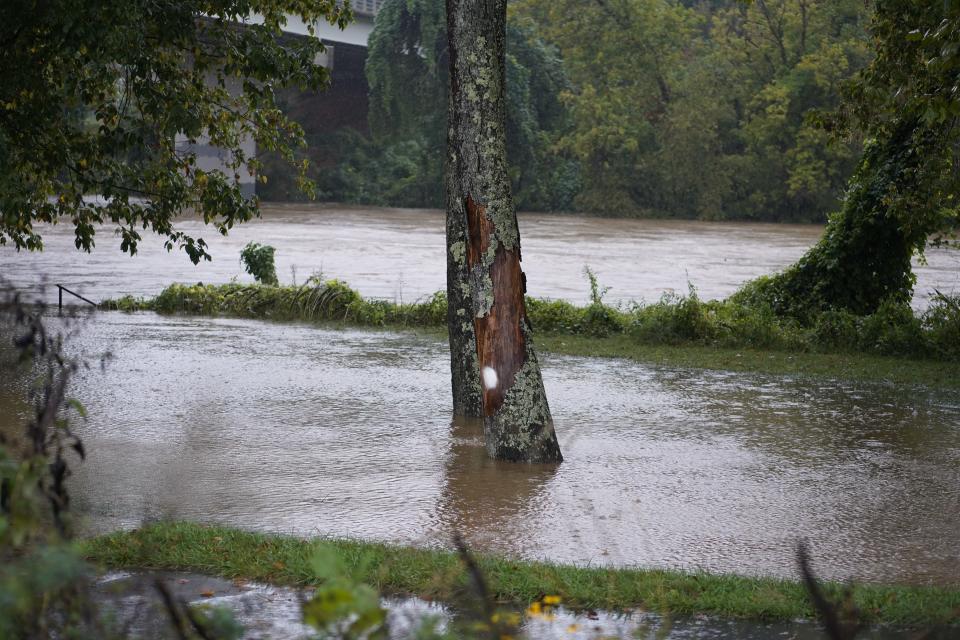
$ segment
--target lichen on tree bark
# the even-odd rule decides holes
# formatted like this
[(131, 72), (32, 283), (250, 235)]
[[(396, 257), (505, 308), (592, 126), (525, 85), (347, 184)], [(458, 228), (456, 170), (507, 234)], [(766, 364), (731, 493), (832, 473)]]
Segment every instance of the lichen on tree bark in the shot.
[(448, 312), (455, 411), (462, 415), (483, 415), (487, 450), (495, 458), (536, 462), (558, 461), (562, 459), (554, 430), (524, 304), (525, 280), (521, 267), (520, 236), (507, 172), (504, 87), (505, 65), (504, 56), (506, 0), (446, 0), (451, 75), (449, 104), (447, 173)]

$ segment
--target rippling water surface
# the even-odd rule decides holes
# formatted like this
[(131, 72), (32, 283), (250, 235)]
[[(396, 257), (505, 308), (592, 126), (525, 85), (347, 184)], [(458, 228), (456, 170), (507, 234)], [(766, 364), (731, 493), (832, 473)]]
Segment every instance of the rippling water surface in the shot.
[[(226, 238), (188, 218), (178, 225), (186, 232), (202, 236), (210, 243), (214, 261), (193, 266), (182, 252), (168, 255), (157, 238), (147, 236), (134, 259), (119, 252), (119, 240), (102, 231), (92, 255), (75, 251), (71, 227), (62, 225), (44, 230), (45, 253), (17, 254), (11, 247), (0, 247), (0, 274), (22, 287), (34, 287), (42, 278), (68, 286), (95, 300), (123, 295), (153, 296), (173, 281), (218, 283), (251, 280), (239, 264), (239, 251), (249, 240), (275, 245), (278, 275), (283, 282), (303, 281), (317, 270), (346, 281), (367, 296), (410, 301), (445, 288), (443, 212), (430, 210), (369, 209), (311, 205), (264, 205), (264, 218), (237, 227)], [(523, 262), (531, 295), (586, 303), (589, 291), (582, 267), (589, 264), (598, 274), (602, 285), (609, 286), (608, 301), (655, 301), (665, 292), (686, 293), (691, 282), (705, 299), (726, 297), (745, 281), (787, 267), (821, 236), (821, 226), (589, 218), (560, 215), (524, 214), (519, 217), (523, 243)], [(916, 307), (925, 307), (934, 287), (945, 293), (960, 293), (960, 251), (930, 250), (928, 265), (917, 265)]]
[[(388, 332), (342, 331), (242, 320), (103, 313), (86, 323), (71, 348), (93, 357), (109, 349), (115, 356), (105, 370), (85, 370), (72, 393), (87, 405), (91, 418), (79, 427), (91, 455), (73, 477), (77, 506), (87, 514), (87, 531), (104, 531), (164, 518), (200, 520), (280, 532), (358, 537), (426, 545), (447, 545), (454, 530), (463, 532), (472, 546), (531, 558), (608, 565), (637, 565), (794, 576), (794, 543), (808, 537), (821, 573), (831, 578), (918, 584), (956, 584), (960, 564), (960, 392), (653, 367), (625, 361), (553, 356), (545, 358), (544, 375), (566, 461), (557, 467), (502, 464), (485, 458), (478, 425), (450, 422), (446, 345), (432, 339)], [(223, 282), (240, 275), (239, 248), (251, 239), (276, 245), (280, 278), (302, 280), (315, 269), (346, 279), (367, 295), (410, 300), (443, 287), (443, 227), (440, 212), (286, 207), (268, 208), (265, 218), (212, 241), (215, 261), (195, 268), (182, 255), (167, 256), (151, 238), (134, 259), (121, 256), (108, 235), (92, 255), (77, 254), (65, 226), (46, 233), (47, 252), (28, 256), (0, 246), (0, 274), (20, 288), (37, 291), (41, 281), (68, 283), (91, 297), (155, 294), (172, 280)], [(819, 227), (612, 220), (532, 215), (520, 218), (531, 294), (584, 301), (583, 264), (594, 266), (613, 299), (653, 299), (692, 280), (706, 298), (728, 295), (744, 280), (789, 264), (818, 238)], [(934, 252), (919, 273), (918, 307), (932, 288), (958, 292), (957, 254)], [(10, 434), (25, 415), (21, 398), (27, 381), (3, 372), (0, 378), (0, 429)]]
[(472, 546), (521, 556), (591, 564), (652, 566), (794, 576), (793, 547), (799, 538), (809, 538), (821, 573), (831, 578), (918, 584), (955, 584), (960, 566), (960, 392), (651, 367), (626, 361), (554, 356), (545, 358), (544, 375), (566, 461), (557, 467), (505, 464), (486, 459), (476, 425), (450, 422), (446, 347), (436, 340), (387, 332), (338, 331), (257, 321), (103, 313), (85, 326), (73, 348), (92, 354), (111, 348), (114, 358), (104, 371), (86, 371), (73, 393), (84, 400), (92, 418), (80, 428), (91, 454), (75, 475), (76, 503), (88, 515), (87, 530), (104, 531), (163, 518), (200, 520), (287, 533), (360, 537), (426, 545), (446, 545), (454, 531), (462, 531)]

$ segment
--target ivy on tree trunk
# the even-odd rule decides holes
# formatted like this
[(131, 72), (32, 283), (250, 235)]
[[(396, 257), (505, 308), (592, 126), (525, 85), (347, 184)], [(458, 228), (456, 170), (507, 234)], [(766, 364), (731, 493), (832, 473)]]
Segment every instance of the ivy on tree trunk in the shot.
[(464, 415), (482, 415), (487, 452), (494, 458), (533, 462), (552, 462), (562, 460), (533, 344), (531, 326), (524, 307), (525, 278), (521, 268), (520, 237), (506, 164), (505, 55), (506, 0), (446, 0), (450, 64), (450, 92), (448, 106), (447, 205), (448, 313), (455, 412)]
[(806, 324), (812, 322), (819, 313), (830, 310), (844, 310), (860, 315), (872, 314), (885, 301), (909, 305), (915, 280), (911, 267), (912, 257), (923, 249), (929, 234), (935, 230), (936, 219), (930, 215), (907, 217), (900, 211), (905, 203), (896, 201), (897, 195), (923, 191), (924, 174), (920, 169), (927, 156), (942, 153), (942, 141), (912, 120), (902, 120), (884, 137), (870, 142), (850, 183), (842, 208), (831, 217), (822, 239), (795, 264), (775, 276), (761, 278), (749, 284), (734, 296), (734, 300), (748, 304), (767, 304), (779, 315), (792, 317)]

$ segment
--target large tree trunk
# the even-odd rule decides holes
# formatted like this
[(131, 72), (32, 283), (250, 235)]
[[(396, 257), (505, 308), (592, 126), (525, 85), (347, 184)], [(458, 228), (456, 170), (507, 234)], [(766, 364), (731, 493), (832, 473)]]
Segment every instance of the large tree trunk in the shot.
[[(451, 363), (451, 376), (454, 416), (479, 418), (483, 416), (480, 375), (477, 360), (476, 340), (469, 283), (469, 271), (466, 260), (465, 249), (468, 242), (466, 217), (462, 210), (462, 203), (454, 186), (458, 183), (452, 173), (455, 163), (448, 162), (446, 167), (447, 201), (446, 233), (447, 243), (447, 298), (448, 302), (447, 317)], [(452, 145), (453, 141), (448, 141), (448, 146)]]
[(446, 0), (451, 82), (448, 118), (447, 185), (448, 292), (452, 373), (455, 403), (468, 416), (478, 396), (487, 452), (494, 458), (534, 462), (554, 462), (562, 459), (544, 389), (524, 303), (525, 281), (520, 265), (520, 238), (507, 170), (505, 128), (505, 40), (506, 0)]

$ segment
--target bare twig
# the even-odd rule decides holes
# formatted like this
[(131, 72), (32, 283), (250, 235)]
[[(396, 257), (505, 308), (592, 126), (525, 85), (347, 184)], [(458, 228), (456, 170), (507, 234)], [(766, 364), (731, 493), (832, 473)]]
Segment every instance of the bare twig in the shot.
[(171, 592), (165, 583), (158, 577), (154, 582), (155, 587), (159, 594), (177, 635), (180, 640), (190, 640), (187, 624)]
[(841, 617), (841, 606), (830, 602), (821, 589), (811, 567), (806, 541), (800, 541), (797, 546), (797, 562), (806, 588), (819, 617), (824, 625), (828, 637), (832, 640), (852, 640), (863, 627), (852, 600), (852, 591), (848, 590), (845, 595), (846, 612), (849, 619), (844, 621)]
[(485, 624), (489, 629), (492, 638), (497, 638), (496, 628), (492, 624), (495, 619), (496, 608), (485, 578), (483, 574), (472, 555), (469, 551), (460, 533), (456, 532), (453, 537), (455, 547), (463, 563), (467, 570), (474, 588), (480, 600), (485, 618)]

